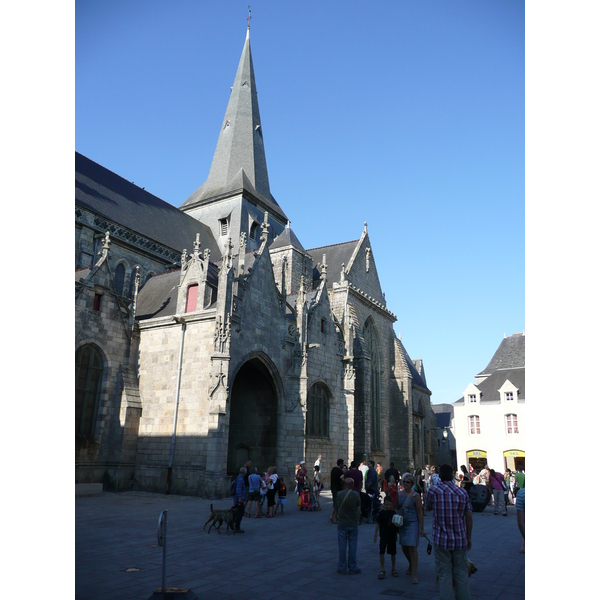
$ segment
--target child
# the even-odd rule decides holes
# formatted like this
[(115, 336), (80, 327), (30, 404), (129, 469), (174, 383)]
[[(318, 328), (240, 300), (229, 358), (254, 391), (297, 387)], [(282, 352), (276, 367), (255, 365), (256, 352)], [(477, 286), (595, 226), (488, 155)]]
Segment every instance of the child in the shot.
[(390, 475), (387, 491), (388, 494), (391, 498), (393, 505), (393, 510), (397, 509), (398, 486), (393, 475)]
[(267, 473), (264, 473), (261, 479), (260, 488), (260, 498), (258, 508), (258, 517), (256, 518), (261, 518), (263, 515), (263, 507), (267, 494), (267, 486), (266, 481), (267, 477)]
[(282, 477), (279, 478), (280, 484), (280, 486), (278, 492), (278, 505), (279, 505), (281, 509), (279, 514), (283, 515), (285, 502), (286, 500), (286, 486)]
[(320, 493), (322, 486), (321, 480), (320, 469), (319, 465), (314, 465), (314, 488), (316, 503), (316, 510), (321, 511), (320, 502)]
[(396, 550), (396, 545), (398, 529), (392, 522), (392, 519), (396, 513), (393, 507), (393, 500), (389, 495), (384, 498), (384, 508), (378, 513), (374, 535), (374, 544), (377, 540), (377, 534), (380, 533), (380, 544), (379, 548), (381, 569), (378, 579), (384, 579), (385, 575), (384, 562), (385, 550), (391, 556), (392, 576), (398, 577), (398, 573), (395, 568)]

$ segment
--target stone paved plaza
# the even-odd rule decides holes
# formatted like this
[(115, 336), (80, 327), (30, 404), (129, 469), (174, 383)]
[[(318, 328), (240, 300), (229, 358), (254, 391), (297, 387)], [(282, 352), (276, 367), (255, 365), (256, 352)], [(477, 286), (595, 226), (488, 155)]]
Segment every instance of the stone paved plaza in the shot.
[[(391, 577), (389, 557), (386, 556), (386, 579), (378, 580), (379, 567), (378, 544), (373, 543), (374, 524), (364, 524), (359, 527), (358, 562), (362, 572), (355, 576), (337, 574), (337, 527), (330, 523), (331, 492), (323, 492), (321, 513), (300, 511), (295, 503), (297, 496), (289, 494), (285, 514), (272, 519), (244, 519), (242, 523), (243, 534), (229, 535), (205, 532), (203, 526), (209, 515), (211, 501), (198, 498), (138, 492), (125, 492), (75, 498), (75, 587), (77, 600), (147, 600), (161, 586), (163, 549), (157, 545), (157, 528), (160, 512), (166, 509), (168, 526), (166, 588), (189, 588), (199, 599), (256, 598), (267, 600), (274, 598), (380, 598), (393, 597), (429, 599), (438, 598), (433, 554), (426, 554), (427, 541), (422, 538), (419, 548), (419, 585), (413, 585), (409, 576), (404, 575), (407, 565), (399, 547), (397, 559), (398, 578)], [(483, 513), (474, 513), (473, 546), (469, 556), (479, 570), (470, 579), (471, 598), (490, 600), (522, 600), (525, 596), (525, 555), (519, 553), (521, 540), (517, 525), (515, 507), (509, 507), (507, 517), (495, 516), (490, 506)], [(425, 516), (426, 535), (431, 539), (432, 515)], [(229, 507), (231, 500), (212, 501), (215, 506)]]

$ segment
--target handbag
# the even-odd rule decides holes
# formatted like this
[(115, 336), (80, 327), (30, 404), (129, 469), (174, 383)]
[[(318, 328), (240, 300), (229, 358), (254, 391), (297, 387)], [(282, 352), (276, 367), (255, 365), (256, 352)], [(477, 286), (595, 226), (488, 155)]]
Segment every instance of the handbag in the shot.
[[(397, 514), (392, 517), (392, 522), (395, 526), (399, 528), (403, 526), (403, 515), (401, 514)], [(412, 494), (411, 494), (407, 496), (401, 509), (399, 509), (403, 511), (409, 498), (410, 498)]]

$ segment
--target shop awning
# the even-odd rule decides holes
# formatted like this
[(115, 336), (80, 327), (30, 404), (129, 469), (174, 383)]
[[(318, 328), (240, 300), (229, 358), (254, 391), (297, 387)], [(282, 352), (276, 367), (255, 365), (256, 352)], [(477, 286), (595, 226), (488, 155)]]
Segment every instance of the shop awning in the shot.
[(487, 452), (482, 450), (475, 450), (467, 452), (467, 457), (470, 458), (486, 458), (487, 456)]
[(504, 456), (507, 457), (525, 457), (525, 452), (520, 450), (507, 450), (509, 451), (504, 451)]

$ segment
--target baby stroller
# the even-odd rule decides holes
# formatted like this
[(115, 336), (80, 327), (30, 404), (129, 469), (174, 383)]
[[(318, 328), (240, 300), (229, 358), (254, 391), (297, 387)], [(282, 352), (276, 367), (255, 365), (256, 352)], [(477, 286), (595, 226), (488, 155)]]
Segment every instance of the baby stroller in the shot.
[(314, 495), (314, 491), (313, 493), (309, 486), (305, 486), (301, 492), (299, 498), (300, 502), (299, 504), (300, 510), (304, 510), (311, 511), (313, 510), (314, 502), (313, 503)]
[(367, 493), (361, 492), (361, 517), (367, 519), (367, 523), (372, 523), (376, 520), (378, 513), (381, 508), (381, 504), (379, 490), (369, 490)]

